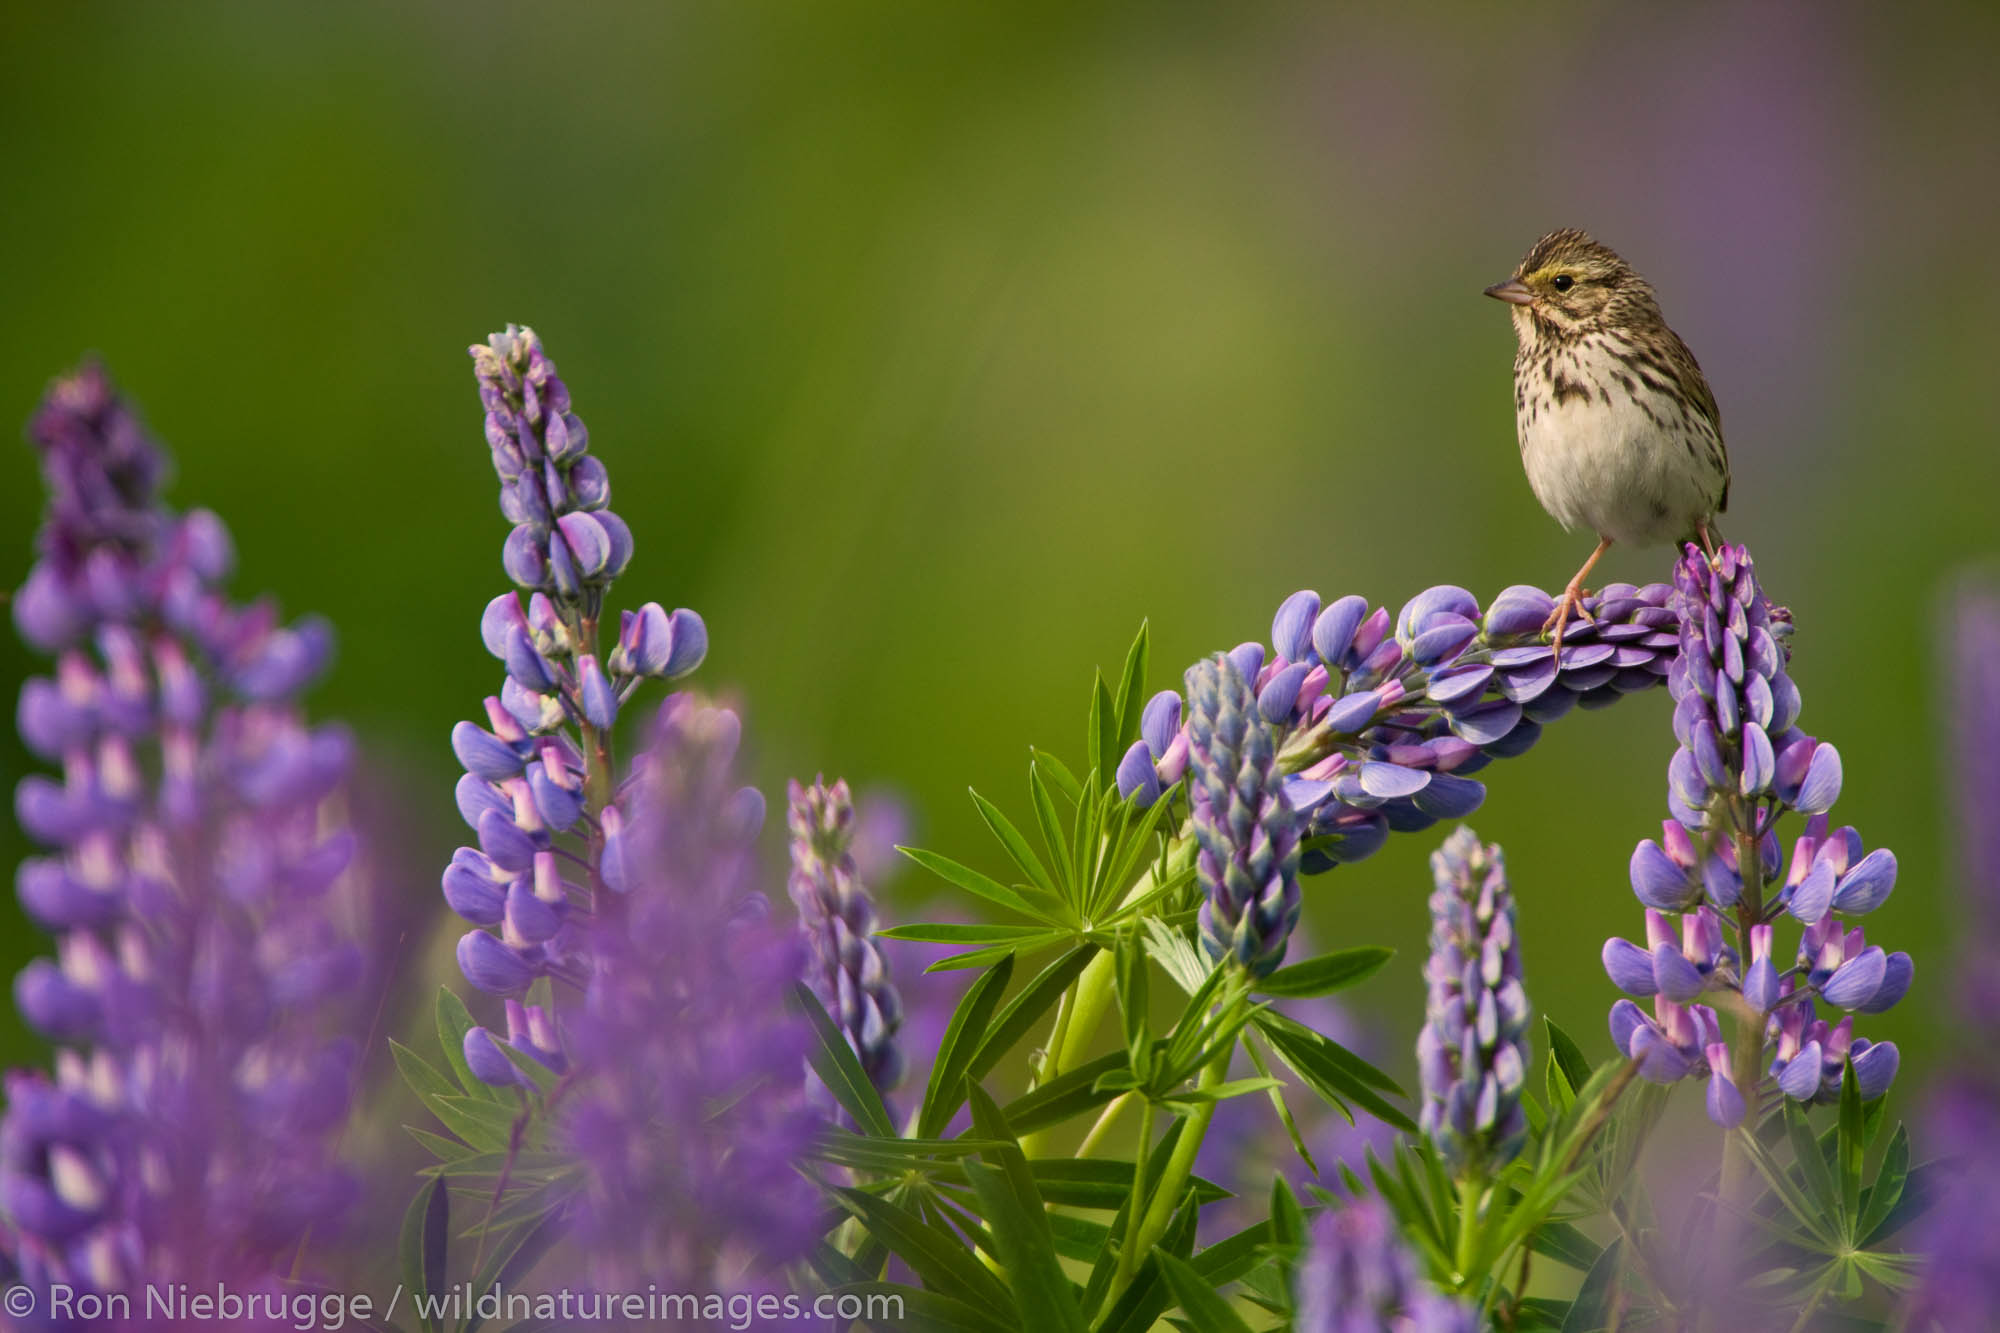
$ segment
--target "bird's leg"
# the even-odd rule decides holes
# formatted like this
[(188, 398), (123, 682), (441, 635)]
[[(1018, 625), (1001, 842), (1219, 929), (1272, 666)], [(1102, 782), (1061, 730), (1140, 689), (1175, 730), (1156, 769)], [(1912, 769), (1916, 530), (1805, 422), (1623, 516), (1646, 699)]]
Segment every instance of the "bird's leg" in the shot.
[(1703, 523), (1697, 527), (1704, 553), (1713, 561), (1716, 554), (1717, 547), (1710, 530), (1710, 525)]
[(1601, 537), (1597, 547), (1576, 574), (1569, 582), (1544, 626), (1545, 631), (1553, 625), (1554, 630), (1553, 647), (1559, 659), (1564, 630), (1572, 611), (1585, 619), (1593, 619), (1583, 605), (1583, 599), (1586, 594), (1583, 584), (1590, 571), (1612, 544), (1612, 538)]

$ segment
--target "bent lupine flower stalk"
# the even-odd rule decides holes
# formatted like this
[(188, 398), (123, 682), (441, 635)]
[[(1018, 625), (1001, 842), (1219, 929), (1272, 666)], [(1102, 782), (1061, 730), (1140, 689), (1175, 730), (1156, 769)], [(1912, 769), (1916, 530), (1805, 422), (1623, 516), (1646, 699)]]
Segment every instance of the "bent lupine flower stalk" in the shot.
[(558, 1142), (587, 1166), (588, 1184), (575, 1213), (576, 1237), (593, 1279), (615, 1291), (639, 1290), (644, 1281), (679, 1290), (732, 1290), (746, 1270), (761, 1272), (802, 1255), (822, 1229), (813, 1191), (797, 1168), (819, 1123), (799, 1085), (808, 1034), (784, 1004), (805, 960), (797, 934), (772, 922), (756, 884), (752, 844), (764, 817), (763, 799), (733, 776), (740, 728), (736, 715), (679, 693), (663, 704), (622, 798), (635, 873), (615, 914), (599, 914), (587, 934), (590, 973), (585, 994), (565, 1022), (571, 1055), (570, 1092), (560, 1111)]
[[(1763, 596), (1747, 549), (1725, 545), (1711, 558), (1690, 545), (1675, 570), (1681, 649), (1668, 676), (1678, 748), (1669, 767), (1669, 812), (1660, 840), (1640, 842), (1629, 865), (1632, 888), (1646, 909), (1646, 946), (1614, 938), (1603, 949), (1606, 974), (1627, 995), (1654, 1000), (1651, 1017), (1625, 999), (1611, 1010), (1612, 1039), (1652, 1081), (1707, 1078), (1710, 1118), (1731, 1129), (1755, 1111), (1766, 1075), (1783, 1095), (1804, 1102), (1836, 1100), (1845, 1061), (1852, 1060), (1863, 1097), (1880, 1097), (1897, 1073), (1897, 1047), (1853, 1036), (1853, 1013), (1881, 1013), (1901, 999), (1914, 978), (1911, 958), (1867, 944), (1863, 929), (1843, 922), (1879, 907), (1895, 885), (1896, 860), (1885, 848), (1868, 852), (1852, 827), (1829, 829), (1828, 812), (1840, 792), (1839, 752), (1797, 728), (1801, 702), (1780, 640), (1790, 632), (1789, 617)], [(1775, 950), (1775, 923), (1787, 915), (1804, 925), (1795, 959), (1781, 971)], [(1789, 813), (1807, 816), (1787, 866), (1782, 862), (1777, 823)], [(1722, 1040), (1717, 1008), (1755, 1015), (1740, 1022), (1734, 1049)], [(1817, 1016), (1821, 1006), (1849, 1012), (1833, 1024)]]
[(1292, 1327), (1299, 1333), (1474, 1333), (1481, 1325), (1475, 1308), (1437, 1293), (1419, 1281), (1413, 1256), (1398, 1233), (1394, 1219), (1380, 1200), (1369, 1195), (1323, 1211), (1312, 1223), (1306, 1248), (1295, 1275), (1295, 1315)]
[[(1483, 610), (1470, 592), (1454, 586), (1433, 587), (1405, 604), (1392, 622), (1387, 610), (1350, 595), (1323, 606), (1317, 593), (1303, 590), (1286, 599), (1274, 616), (1271, 647), (1246, 642), (1228, 654), (1274, 734), (1287, 799), (1305, 822), (1301, 838), (1323, 841), (1304, 857), (1303, 872), (1314, 873), (1371, 856), (1393, 832), (1414, 832), (1473, 813), (1484, 799), (1484, 786), (1470, 777), (1496, 758), (1516, 757), (1535, 745), (1544, 726), (1579, 706), (1593, 709), (1662, 683), (1679, 646), (1669, 585), (1614, 584), (1584, 603), (1593, 620), (1571, 626), (1558, 661), (1541, 630), (1554, 603), (1545, 591), (1520, 585), (1504, 590)], [(1189, 749), (1180, 698), (1163, 690), (1145, 708), (1140, 739), (1129, 748), (1118, 768), (1119, 790), (1148, 804), (1185, 773)]]
[(316, 621), (282, 627), (271, 604), (233, 605), (221, 590), (232, 560), (227, 533), (212, 513), (173, 514), (156, 495), (165, 459), (97, 366), (55, 383), (30, 428), (50, 494), (35, 565), (13, 607), (23, 638), (56, 658), (55, 673), (23, 684), (18, 720), (27, 748), (63, 769), (60, 781), (32, 774), (14, 792), (21, 826), (51, 853), (24, 862), (17, 880), (23, 907), (57, 937), (57, 958), (32, 961), (14, 982), (19, 1012), (59, 1049), (53, 1074), (10, 1073), (0, 1143), (0, 1247), (28, 1289), (130, 1294), (162, 1280), (269, 1290), (296, 1267), (302, 1238), (331, 1231), (353, 1188), (331, 1153), (330, 1132), (346, 1119), (355, 1046), (336, 1032), (355, 1029), (360, 952), (336, 921), (356, 840), (338, 825), (331, 797), (347, 772), (351, 742), (338, 727), (309, 728), (293, 698), (327, 663), (331, 637)]
[(1188, 744), (1193, 830), (1200, 849), (1195, 866), (1204, 897), (1199, 916), (1200, 936), (1211, 959), (1231, 961), (1253, 976), (1265, 976), (1281, 963), (1301, 906), (1299, 884), (1299, 822), (1285, 796), (1276, 768), (1273, 735), (1234, 660), (1220, 654), (1189, 669), (1186, 678), (1189, 702)]
[(1526, 1073), (1528, 1002), (1522, 983), (1514, 904), (1500, 847), (1482, 844), (1469, 828), (1459, 827), (1431, 857), (1436, 889), (1431, 898), (1431, 951), (1426, 963), (1427, 1017), (1417, 1043), (1422, 1099), (1419, 1123), (1451, 1164), (1482, 1176), (1507, 1163), (1519, 1152), (1528, 1128), (1521, 1095)]
[(841, 779), (830, 788), (819, 778), (808, 788), (789, 783), (787, 822), (790, 839), (789, 894), (799, 913), (800, 928), (808, 951), (807, 981), (842, 1032), (874, 1086), (885, 1092), (897, 1086), (903, 1072), (903, 1056), (896, 1039), (902, 1020), (902, 1006), (880, 946), (874, 937), (877, 922), (874, 905), (858, 874), (853, 853), (856, 812), (847, 784)]
[[(675, 680), (697, 669), (707, 652), (707, 630), (697, 614), (652, 603), (622, 614), (616, 644), (604, 655), (599, 641), (605, 590), (631, 559), (630, 529), (610, 510), (606, 469), (587, 449), (587, 430), (572, 410), (569, 393), (532, 330), (512, 326), (472, 349), (504, 514), (515, 524), (503, 546), (502, 567), (529, 594), (525, 608), (515, 591), (493, 598), (480, 620), (483, 643), (507, 670), (500, 692), (484, 700), (485, 727), (461, 721), (451, 733), (454, 752), (465, 769), (456, 799), (478, 845), (459, 848), (443, 877), (443, 894), (453, 910), (475, 927), (458, 944), (460, 968), (475, 988), (510, 999), (508, 1044), (556, 1068), (561, 1061), (552, 1015), (520, 1001), (543, 976), (580, 985), (588, 970), (578, 919), (603, 889), (621, 893), (633, 873), (621, 840), (623, 817), (614, 802), (610, 732), (619, 711), (647, 679)], [(482, 1078), (505, 1085), (520, 1076), (483, 1034), (468, 1038), (468, 1057)]]

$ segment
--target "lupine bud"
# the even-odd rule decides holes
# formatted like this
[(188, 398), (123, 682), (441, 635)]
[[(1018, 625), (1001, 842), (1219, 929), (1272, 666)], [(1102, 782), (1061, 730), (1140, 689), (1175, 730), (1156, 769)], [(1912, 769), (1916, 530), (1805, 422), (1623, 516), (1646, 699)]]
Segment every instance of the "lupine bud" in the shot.
[(1417, 1043), (1423, 1102), (1419, 1123), (1450, 1161), (1489, 1170), (1511, 1161), (1526, 1137), (1526, 1117), (1520, 1101), (1526, 1070), (1528, 1003), (1522, 986), (1514, 907), (1499, 846), (1483, 846), (1469, 829), (1460, 827), (1431, 858), (1436, 887), (1431, 899), (1431, 950), (1425, 969), (1428, 992), (1426, 1021)]
[(1282, 962), (1288, 936), (1301, 910), (1298, 883), (1298, 824), (1276, 772), (1273, 739), (1234, 657), (1217, 656), (1190, 669), (1187, 675), (1193, 827), (1198, 844), (1197, 875), (1205, 896), (1198, 920), (1203, 944), (1213, 960), (1229, 959), (1256, 976), (1266, 975)]

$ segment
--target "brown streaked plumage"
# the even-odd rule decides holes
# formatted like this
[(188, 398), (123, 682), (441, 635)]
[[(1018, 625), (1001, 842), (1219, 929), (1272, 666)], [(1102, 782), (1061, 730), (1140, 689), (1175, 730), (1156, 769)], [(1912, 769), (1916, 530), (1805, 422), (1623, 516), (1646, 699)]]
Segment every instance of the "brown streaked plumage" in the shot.
[(1714, 517), (1727, 507), (1729, 471), (1716, 402), (1692, 353), (1665, 322), (1651, 285), (1617, 254), (1578, 229), (1562, 229), (1539, 238), (1509, 277), (1485, 293), (1510, 304), (1516, 333), (1515, 398), (1518, 436), (1525, 470), (1538, 501), (1567, 528), (1584, 527), (1598, 533), (1599, 545), (1567, 587), (1550, 619), (1558, 649), (1569, 614), (1580, 609), (1584, 578), (1613, 541), (1650, 546), (1694, 537), (1710, 543)]

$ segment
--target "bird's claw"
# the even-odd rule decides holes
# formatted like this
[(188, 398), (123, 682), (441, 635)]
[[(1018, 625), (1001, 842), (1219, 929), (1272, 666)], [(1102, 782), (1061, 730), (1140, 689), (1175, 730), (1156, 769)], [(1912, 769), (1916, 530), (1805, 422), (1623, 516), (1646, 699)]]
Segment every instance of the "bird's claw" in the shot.
[(1552, 643), (1553, 650), (1559, 661), (1565, 628), (1572, 612), (1586, 622), (1594, 622), (1596, 618), (1584, 604), (1584, 599), (1591, 594), (1586, 589), (1572, 582), (1557, 600), (1556, 605), (1543, 627), (1545, 633), (1553, 626), (1554, 633)]

